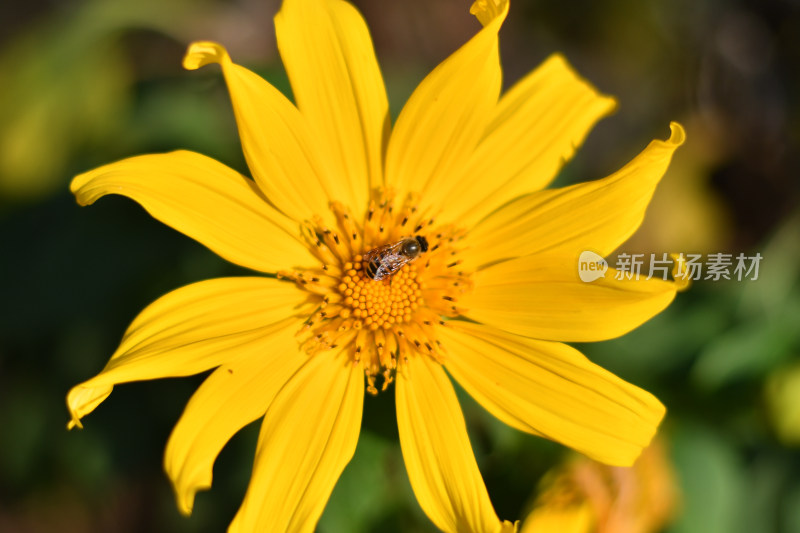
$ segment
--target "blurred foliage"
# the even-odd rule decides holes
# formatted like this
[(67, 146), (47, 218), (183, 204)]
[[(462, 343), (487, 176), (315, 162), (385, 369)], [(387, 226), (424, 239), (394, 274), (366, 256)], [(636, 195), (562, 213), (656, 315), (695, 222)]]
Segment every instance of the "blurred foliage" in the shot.
[(0, 136), (4, 141), (0, 146), (0, 195), (12, 200), (32, 199), (51, 192), (64, 184), (63, 172), (77, 152), (106, 147), (125, 134), (124, 124), (118, 119), (127, 115), (131, 101), (134, 72), (123, 52), (121, 38), (123, 32), (139, 29), (168, 32), (170, 27), (193, 12), (192, 4), (185, 0), (166, 3), (149, 0), (130, 2), (94, 0), (72, 5), (72, 9), (43, 18), (5, 46), (0, 55), (0, 71), (14, 74), (6, 77), (0, 87)]
[[(66, 189), (71, 176), (83, 170), (134, 154), (185, 148), (201, 151), (246, 172), (225, 87), (216, 68), (184, 73), (179, 61), (188, 40), (213, 38), (228, 44), (232, 54), (289, 94), (288, 82), (276, 58), (271, 22), (278, 0), (205, 1), (39, 0), (0, 5), (0, 295), (0, 532), (211, 532), (224, 530), (241, 501), (250, 473), (257, 428), (250, 425), (223, 450), (215, 469), (213, 490), (199, 494), (192, 518), (178, 514), (160, 456), (172, 427), (202, 377), (123, 385), (87, 420), (83, 431), (66, 432), (65, 391), (102, 368), (128, 323), (142, 307), (169, 290), (198, 280), (245, 272), (155, 221), (132, 202), (110, 196), (91, 208), (79, 209)], [(794, 1), (582, 1), (567, 3), (515, 0), (500, 39), (506, 87), (555, 50), (564, 52), (582, 74), (621, 102), (617, 115), (602, 122), (558, 178), (560, 184), (602, 177), (625, 163), (652, 138), (665, 136), (671, 118), (685, 123), (689, 138), (657, 193), (643, 228), (625, 249), (652, 252), (760, 252), (763, 257), (758, 281), (698, 282), (663, 313), (622, 339), (580, 346), (594, 361), (656, 394), (669, 408), (661, 437), (668, 441), (682, 494), (679, 515), (667, 531), (675, 533), (800, 532), (800, 391), (800, 219), (798, 215), (800, 114), (800, 11)], [(355, 457), (342, 476), (319, 524), (319, 532), (434, 531), (413, 497), (399, 450), (392, 393), (366, 399), (363, 431)], [(388, 2), (356, 1), (371, 25), (395, 117), (409, 93), (427, 71), (476, 31), (465, 0)], [(534, 499), (537, 482), (566, 452), (560, 445), (518, 433), (493, 419), (459, 390), (476, 455), (498, 513), (502, 518), (519, 519)]]
[(795, 216), (791, 217), (773, 238), (764, 246), (762, 255), (770, 262), (764, 265), (765, 271), (755, 282), (736, 285), (725, 293), (731, 300), (730, 326), (707, 343), (701, 351), (692, 372), (692, 377), (700, 387), (716, 389), (737, 379), (752, 378), (763, 378), (771, 369), (775, 368), (800, 352), (800, 274), (797, 267), (800, 263), (800, 211)]

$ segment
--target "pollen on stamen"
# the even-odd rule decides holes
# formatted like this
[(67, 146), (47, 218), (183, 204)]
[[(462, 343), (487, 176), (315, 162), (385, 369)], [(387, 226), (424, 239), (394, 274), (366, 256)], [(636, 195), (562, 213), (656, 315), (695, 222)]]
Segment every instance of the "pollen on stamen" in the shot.
[[(360, 218), (336, 201), (330, 205), (333, 217), (324, 222), (320, 216), (302, 226), (310, 250), (320, 261), (319, 268), (279, 272), (277, 277), (293, 282), (308, 294), (306, 322), (297, 334), (301, 348), (309, 355), (322, 356), (336, 346), (345, 346), (352, 364), (361, 366), (365, 373), (368, 392), (375, 394), (387, 388), (410, 357), (421, 356), (444, 362), (445, 354), (435, 332), (446, 323), (441, 318), (457, 316), (460, 311), (456, 304), (461, 295), (471, 288), (471, 275), (451, 268), (458, 263), (458, 244), (464, 232), (450, 226), (435, 225), (435, 218), (428, 212), (419, 209), (415, 198), (410, 196), (402, 203), (396, 205), (391, 191), (379, 191)], [(426, 251), (376, 280), (374, 267), (369, 267), (364, 255), (381, 247), (417, 236), (424, 237), (429, 244)]]

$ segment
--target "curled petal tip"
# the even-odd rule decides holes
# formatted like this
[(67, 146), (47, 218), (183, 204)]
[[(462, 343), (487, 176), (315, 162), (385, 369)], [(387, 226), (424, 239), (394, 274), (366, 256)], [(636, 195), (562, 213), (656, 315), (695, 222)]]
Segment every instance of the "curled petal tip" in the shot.
[(192, 515), (196, 494), (200, 491), (211, 489), (211, 484), (210, 473), (208, 479), (197, 479), (197, 476), (186, 477), (184, 472), (177, 472), (165, 464), (165, 470), (172, 481), (176, 499), (176, 503), (180, 513), (187, 517)]
[(191, 516), (193, 509), (194, 497), (197, 492), (193, 490), (186, 494), (182, 495), (178, 495), (177, 500), (177, 504), (179, 511), (183, 516), (187, 517)]
[(677, 292), (682, 292), (688, 290), (691, 284), (691, 278), (686, 268), (686, 260), (683, 253), (678, 254), (674, 253), (670, 255), (673, 260), (675, 265), (672, 272)]
[(81, 422), (81, 416), (74, 406), (73, 400), (74, 398), (73, 391), (71, 391), (67, 398), (67, 406), (71, 418), (67, 424), (67, 430), (71, 430), (77, 427), (79, 429), (83, 429), (83, 426)]
[(183, 60), (183, 67), (188, 70), (195, 70), (203, 66), (213, 63), (222, 63), (230, 59), (225, 48), (221, 45), (217, 43), (209, 41), (199, 41), (190, 44)]
[(672, 121), (670, 124), (671, 135), (667, 142), (674, 145), (680, 146), (685, 142), (686, 138), (686, 134), (684, 128), (677, 122)]
[(505, 16), (508, 10), (509, 0), (477, 0), (470, 6), (470, 13), (476, 17), (481, 23), (484, 26), (488, 25), (490, 22), (498, 17)]
[(82, 206), (91, 205), (98, 197), (91, 195), (91, 187), (87, 187), (103, 167), (99, 167), (98, 169), (94, 169), (75, 176), (70, 183), (70, 191), (75, 197), (78, 205)]
[(499, 533), (517, 533), (519, 525), (519, 521), (511, 522), (506, 520), (501, 523), (501, 528)]
[(79, 190), (84, 180), (83, 179), (84, 174), (80, 174), (80, 175), (75, 176), (70, 183), (69, 189), (70, 187), (70, 193), (71, 191), (74, 195), (78, 189)]

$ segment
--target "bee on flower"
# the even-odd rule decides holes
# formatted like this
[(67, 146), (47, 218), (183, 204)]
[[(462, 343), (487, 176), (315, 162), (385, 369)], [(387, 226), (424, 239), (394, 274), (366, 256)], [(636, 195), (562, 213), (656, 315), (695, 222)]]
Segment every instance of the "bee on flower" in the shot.
[(132, 157), (76, 176), (71, 187), (81, 205), (91, 204), (106, 194), (121, 194), (138, 202), (153, 216), (205, 245), (223, 258), (254, 271), (252, 276), (212, 279), (180, 288), (153, 302), (133, 322), (103, 371), (69, 391), (67, 402), (75, 427), (122, 382), (196, 374), (214, 368), (188, 403), (167, 444), (164, 462), (182, 512), (191, 513), (195, 492), (211, 487), (213, 462), (227, 441), (246, 424), (263, 417), (250, 484), (229, 532), (312, 531), (341, 472), (356, 451), (365, 394), (394, 393), (401, 449), (414, 493), (427, 516), (442, 531), (502, 532), (517, 528), (496, 515), (475, 460), (451, 377), (498, 419), (522, 431), (552, 439), (607, 464), (630, 465), (652, 438), (665, 411), (658, 399), (597, 366), (563, 342), (599, 341), (625, 334), (665, 308), (675, 296), (676, 284), (661, 280), (616, 280), (612, 274), (590, 284), (579, 281), (575, 266), (582, 249), (608, 254), (635, 231), (675, 149), (685, 141), (682, 128), (674, 122), (669, 140), (652, 142), (632, 161), (607, 178), (556, 190), (544, 189), (597, 121), (616, 105), (581, 78), (556, 54), (502, 95), (497, 35), (509, 9), (508, 0), (477, 0), (471, 10), (483, 28), (427, 76), (414, 91), (394, 125), (390, 124), (386, 92), (366, 24), (353, 6), (341, 0), (285, 0), (275, 19), (278, 47), (295, 95), (294, 103), (255, 73), (233, 62), (220, 43), (191, 43), (183, 63), (188, 70), (218, 63), (227, 83), (251, 179), (202, 154), (186, 151)]

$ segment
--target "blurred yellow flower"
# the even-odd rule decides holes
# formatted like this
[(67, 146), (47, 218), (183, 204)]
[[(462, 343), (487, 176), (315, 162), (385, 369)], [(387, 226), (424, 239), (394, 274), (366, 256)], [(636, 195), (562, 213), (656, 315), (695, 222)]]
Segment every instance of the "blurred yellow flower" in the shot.
[(543, 479), (541, 491), (537, 498), (534, 508), (524, 521), (521, 533), (656, 533), (663, 530), (675, 515), (678, 505), (678, 488), (672, 468), (662, 443), (656, 440), (646, 449), (632, 467), (609, 467), (582, 457), (576, 457), (565, 465), (550, 472)]
[[(192, 374), (216, 367), (188, 404), (167, 445), (165, 464), (183, 513), (191, 512), (196, 491), (210, 487), (214, 460), (232, 434), (263, 415), (250, 487), (229, 531), (312, 531), (342, 470), (353, 455), (359, 435), (365, 390), (374, 394), (395, 381), (400, 442), (411, 484), (423, 510), (442, 531), (512, 531), (516, 526), (497, 517), (480, 474), (448, 372), (493, 415), (523, 431), (553, 439), (606, 463), (629, 466), (650, 441), (665, 411), (657, 399), (595, 365), (561, 341), (597, 341), (622, 335), (664, 309), (675, 296), (675, 284), (661, 280), (620, 281), (611, 274), (590, 284), (577, 279), (577, 257), (584, 248), (606, 255), (635, 232), (658, 182), (685, 133), (673, 122), (670, 140), (651, 142), (638, 157), (607, 179), (557, 190), (543, 190), (598, 119), (616, 105), (577, 76), (557, 54), (499, 98), (501, 80), (497, 36), (509, 2), (480, 0), (471, 7), (484, 28), (423, 80), (391, 129), (385, 89), (365, 22), (351, 5), (340, 0), (285, 0), (275, 20), (280, 52), (291, 82), (296, 106), (259, 76), (232, 62), (223, 46), (205, 41), (191, 44), (183, 64), (188, 70), (218, 62), (227, 82), (252, 180), (205, 156), (185, 151), (129, 158), (77, 176), (71, 186), (80, 204), (90, 204), (106, 194), (122, 194), (139, 202), (156, 218), (194, 238), (228, 260), (269, 276), (215, 279), (183, 287), (155, 301), (136, 318), (102, 373), (70, 390), (68, 401), (73, 426), (101, 403), (118, 383)], [(398, 243), (391, 254), (380, 248)]]
[(766, 405), (769, 409), (770, 417), (779, 440), (787, 446), (800, 446), (800, 363), (795, 361), (794, 363), (781, 367), (772, 372), (766, 382)]

